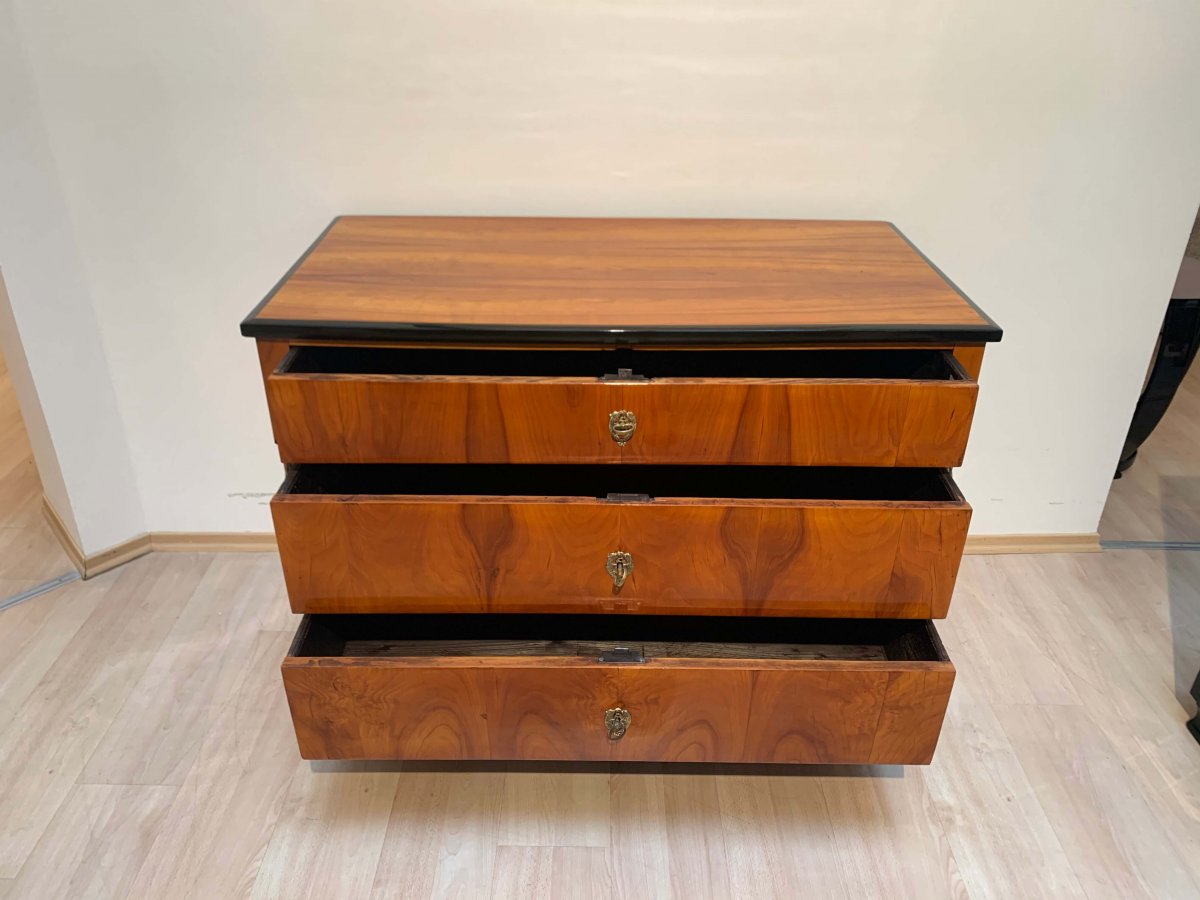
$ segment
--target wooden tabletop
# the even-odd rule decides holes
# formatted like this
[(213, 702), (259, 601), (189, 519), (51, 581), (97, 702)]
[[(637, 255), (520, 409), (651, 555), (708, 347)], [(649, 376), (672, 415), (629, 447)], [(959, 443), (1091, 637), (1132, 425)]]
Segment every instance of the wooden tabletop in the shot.
[(345, 216), (336, 219), (242, 324), (242, 334), (260, 338), (465, 341), (478, 342), (524, 340), (616, 343), (733, 342), (942, 341), (975, 342), (1000, 340), (1001, 331), (889, 222), (835, 221)]

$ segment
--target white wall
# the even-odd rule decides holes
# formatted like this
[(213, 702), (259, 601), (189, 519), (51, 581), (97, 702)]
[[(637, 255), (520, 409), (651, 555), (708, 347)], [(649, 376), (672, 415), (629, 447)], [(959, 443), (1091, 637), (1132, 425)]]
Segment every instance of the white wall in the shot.
[(145, 530), (138, 487), (92, 301), (88, 277), (81, 264), (67, 204), (63, 196), (25, 58), (7, 0), (0, 3), (0, 274), (0, 343), (8, 361), (46, 495), (67, 528), (88, 553), (100, 551)]
[(1094, 529), (1200, 192), (1200, 5), (1191, 0), (1155, 3), (916, 0), (889, 3), (786, 0), (494, 0), (315, 2), (271, 0), (185, 4), (129, 0), (0, 0), (14, 3), (46, 127), (108, 359), (149, 528), (153, 530), (268, 530), (264, 497), (280, 481), (251, 343), (237, 336), (237, 323), (333, 214), (359, 212), (890, 218), (1006, 328), (1006, 341), (989, 350), (976, 429), (961, 480), (976, 508), (976, 533), (1090, 532)]

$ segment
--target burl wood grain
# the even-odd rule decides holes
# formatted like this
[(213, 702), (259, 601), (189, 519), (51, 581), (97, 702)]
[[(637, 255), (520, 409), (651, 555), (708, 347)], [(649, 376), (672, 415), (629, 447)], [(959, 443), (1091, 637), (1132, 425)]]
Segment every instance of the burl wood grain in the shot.
[(331, 228), (259, 312), (255, 319), (434, 325), (572, 326), (605, 328), (655, 326), (859, 326), (880, 328), (937, 325), (973, 327), (990, 323), (887, 222), (737, 220), (342, 217)]
[[(286, 463), (357, 462), (588, 463), (743, 464), (954, 467), (962, 464), (978, 390), (975, 381), (711, 379), (659, 379), (646, 383), (601, 383), (594, 379), (515, 379), (377, 375), (323, 375), (289, 373), (268, 376), (267, 393), (281, 458)], [(623, 408), (637, 415), (637, 429), (626, 445), (616, 444), (609, 431), (609, 414)]]
[[(308, 759), (418, 759), (623, 760), (627, 761), (924, 764), (932, 758), (953, 680), (953, 667), (948, 661), (890, 662), (698, 660), (665, 659), (632, 666), (602, 665), (582, 659), (541, 658), (323, 659), (289, 657), (282, 666), (285, 686), (303, 756)], [(629, 710), (632, 718), (627, 734), (610, 742), (604, 727), (604, 711), (615, 706)]]
[[(271, 504), (291, 605), (295, 612), (615, 612), (673, 614), (928, 618), (947, 614), (970, 517), (966, 502), (779, 501), (659, 499), (649, 503), (609, 503), (581, 498), (570, 499), (305, 495), (278, 495)], [(619, 550), (633, 554), (634, 571), (618, 592), (604, 568), (609, 552)]]

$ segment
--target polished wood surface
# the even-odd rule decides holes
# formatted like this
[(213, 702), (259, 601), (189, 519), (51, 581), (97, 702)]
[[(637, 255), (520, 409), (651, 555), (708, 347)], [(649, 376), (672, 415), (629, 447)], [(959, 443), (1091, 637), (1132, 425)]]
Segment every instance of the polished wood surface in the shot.
[[(290, 348), (287, 342), (281, 341), (258, 340), (256, 342), (260, 365), (265, 389), (269, 383), (269, 378), (286, 355)], [(277, 423), (278, 418), (268, 390), (267, 392), (268, 412), (271, 422), (272, 432), (277, 443), (280, 429)]]
[(973, 382), (930, 383), (911, 381), (882, 382), (750, 383), (691, 383), (665, 379), (644, 385), (622, 385), (619, 408), (633, 411), (638, 417), (638, 431), (621, 452), (621, 461), (676, 463), (955, 467), (962, 463), (978, 390)]
[(260, 367), (264, 381), (272, 374), (287, 354), (291, 346), (288, 341), (256, 340), (256, 347), (259, 357)]
[(613, 584), (605, 569), (607, 554), (621, 545), (617, 505), (582, 499), (542, 503), (500, 498), (427, 498), (278, 495), (271, 506), (291, 604), (294, 612), (451, 612), (582, 610), (611, 605)]
[(970, 378), (977, 381), (980, 376), (985, 348), (983, 344), (975, 345), (963, 344), (953, 348), (954, 356)]
[[(471, 759), (924, 764), (931, 760), (955, 673), (950, 662), (887, 662), (665, 659), (627, 666), (603, 665), (579, 657), (288, 658), (283, 665), (284, 681), (302, 755), (309, 759)], [(605, 710), (621, 707), (633, 718), (624, 738), (610, 741), (604, 725)]]
[(634, 555), (634, 571), (619, 595), (627, 611), (690, 614), (924, 618), (944, 616), (948, 609), (971, 514), (966, 503), (772, 502), (723, 501), (719, 504), (668, 498), (645, 504), (624, 504), (621, 515), (621, 547)]
[(576, 219), (348, 216), (340, 218), (246, 324), (269, 324), (271, 320), (314, 323), (391, 324), (459, 326), (636, 328), (640, 327), (789, 328), (863, 327), (875, 333), (925, 326), (988, 330), (990, 323), (887, 222), (666, 219)]
[[(88, 582), (75, 582), (0, 613), (0, 898), (23, 898), (413, 897), (626, 898), (916, 897), (931, 900), (989, 897), (1191, 898), (1200, 895), (1199, 755), (1180, 704), (1198, 666), (1200, 553), (1132, 550), (1068, 555), (967, 557), (954, 616), (937, 625), (959, 669), (933, 764), (922, 768), (600, 764), (305, 763), (300, 757), (278, 668), (295, 628), (274, 554), (152, 554)], [(21, 559), (0, 554), (0, 578)]]
[[(489, 378), (281, 373), (267, 376), (267, 395), (280, 456), (287, 463), (356, 462), (592, 463), (611, 462), (955, 467), (962, 463), (979, 387), (974, 381), (721, 379), (658, 379), (645, 383), (602, 383), (593, 378)], [(616, 443), (609, 432), (609, 413), (624, 409), (637, 415), (637, 429), (626, 445)]]
[[(289, 478), (271, 505), (292, 610), (345, 619), (366, 630), (337, 654), (294, 651), (283, 672), (300, 747), (311, 759), (465, 759), (928, 763), (954, 678), (946, 656), (864, 655), (779, 657), (760, 639), (745, 645), (704, 641), (629, 668), (575, 654), (558, 638), (521, 660), (485, 650), (515, 613), (602, 613), (591, 622), (654, 624), (653, 614), (732, 630), (739, 623), (845, 619), (861, 632), (875, 620), (937, 619), (947, 614), (972, 511), (942, 471), (962, 463), (976, 402), (984, 345), (1001, 331), (888, 222), (350, 217), (336, 219), (241, 327), (257, 339), (274, 436)], [(422, 613), (447, 613), (459, 632), (473, 613), (496, 613), (462, 656), (441, 636), (407, 656), (404, 641), (374, 631), (413, 628)], [(630, 704), (641, 727), (615, 743), (602, 733), (603, 709)], [(392, 626), (371, 613), (403, 613)]]
[(518, 381), (387, 377), (383, 378), (274, 375), (267, 379), (267, 393), (283, 462), (617, 462), (622, 452), (608, 432), (609, 413), (620, 408), (619, 387), (588, 379), (549, 379)]
[[(616, 503), (580, 498), (307, 495), (281, 493), (271, 502), (279, 547), (294, 612), (593, 612), (925, 618), (946, 615), (971, 515), (966, 502), (808, 501), (660, 498), (650, 503)], [(609, 552), (631, 552), (634, 571), (618, 592), (604, 568)]]

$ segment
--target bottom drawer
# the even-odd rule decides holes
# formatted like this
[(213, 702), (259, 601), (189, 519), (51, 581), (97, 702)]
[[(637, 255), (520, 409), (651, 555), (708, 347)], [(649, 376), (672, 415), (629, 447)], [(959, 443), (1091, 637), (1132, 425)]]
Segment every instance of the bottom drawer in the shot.
[(301, 753), (306, 759), (382, 759), (625, 760), (629, 761), (924, 764), (933, 756), (955, 672), (930, 621), (791, 619), (495, 615), (306, 615), (282, 671)]

